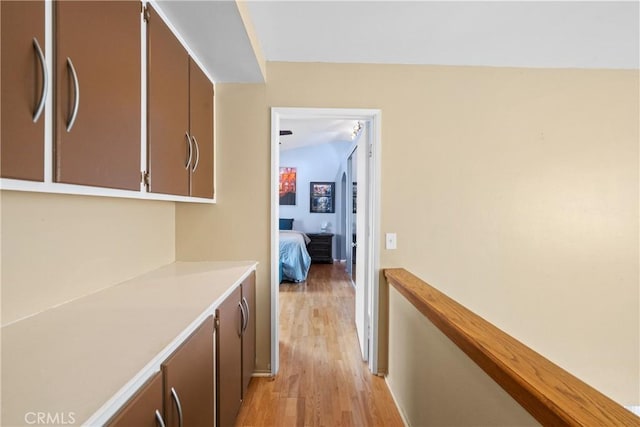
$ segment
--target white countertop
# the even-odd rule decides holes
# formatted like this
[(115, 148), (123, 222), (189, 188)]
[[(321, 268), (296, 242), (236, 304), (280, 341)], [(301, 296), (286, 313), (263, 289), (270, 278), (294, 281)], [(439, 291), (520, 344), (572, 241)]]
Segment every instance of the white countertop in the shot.
[(34, 416), (24, 417), (29, 413), (42, 412), (57, 416), (60, 424), (72, 425), (77, 424), (102, 425), (159, 367), (161, 362), (175, 350), (178, 346), (256, 267), (256, 262), (242, 261), (238, 262), (178, 262), (93, 294), (46, 311), (2, 328), (2, 426), (26, 426)]

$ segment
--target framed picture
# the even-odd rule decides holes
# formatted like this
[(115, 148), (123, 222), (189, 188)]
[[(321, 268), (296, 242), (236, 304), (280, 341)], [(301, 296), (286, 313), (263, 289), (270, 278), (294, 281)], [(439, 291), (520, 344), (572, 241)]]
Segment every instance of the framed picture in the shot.
[(335, 182), (310, 182), (310, 213), (335, 213)]
[(279, 205), (296, 205), (296, 174), (297, 176), (296, 168), (292, 167), (280, 167), (279, 176)]

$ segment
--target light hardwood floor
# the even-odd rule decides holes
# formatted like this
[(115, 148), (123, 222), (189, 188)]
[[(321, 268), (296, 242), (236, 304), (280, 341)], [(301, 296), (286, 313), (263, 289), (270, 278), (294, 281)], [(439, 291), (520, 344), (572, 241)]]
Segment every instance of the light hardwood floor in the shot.
[(280, 371), (275, 378), (253, 378), (237, 419), (237, 426), (404, 426), (383, 378), (372, 375), (360, 355), (354, 321), (354, 290), (344, 269), (344, 264), (322, 265), (313, 263), (306, 284), (280, 284)]

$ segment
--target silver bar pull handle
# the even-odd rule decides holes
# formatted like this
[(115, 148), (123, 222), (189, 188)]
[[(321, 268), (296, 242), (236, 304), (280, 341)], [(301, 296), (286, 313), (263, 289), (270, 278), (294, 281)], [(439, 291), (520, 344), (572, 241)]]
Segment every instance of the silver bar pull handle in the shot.
[(189, 169), (190, 163), (191, 165), (193, 151), (191, 138), (190, 137), (187, 132), (185, 132), (186, 140), (187, 138), (188, 150), (188, 156), (187, 161), (185, 165), (185, 169)]
[(248, 302), (246, 298), (243, 295), (242, 300), (242, 301), (246, 309), (246, 320), (243, 331), (244, 330), (245, 332), (247, 328), (249, 323), (251, 314), (250, 315), (250, 310), (248, 306)]
[(70, 58), (67, 56), (67, 65), (72, 77), (74, 85), (74, 101), (72, 111), (68, 120), (66, 128), (66, 132), (70, 132), (74, 125), (78, 113), (80, 98), (78, 77), (74, 66)]
[(46, 65), (46, 61), (42, 50), (36, 38), (34, 36), (33, 40), (33, 44), (37, 57), (39, 61), (41, 71), (43, 78), (43, 82), (39, 101), (36, 107), (35, 111), (33, 115), (33, 123), (37, 122), (44, 109), (48, 87), (48, 75)]
[(160, 412), (156, 408), (155, 415), (156, 421), (156, 425), (159, 427), (166, 427), (165, 423), (162, 416)]
[(238, 305), (240, 309), (241, 313), (241, 324), (238, 333), (239, 336), (242, 336), (245, 326), (245, 319), (246, 317), (244, 307), (241, 301), (240, 303), (239, 301)]
[(196, 136), (192, 136), (192, 139), (194, 143), (196, 155), (196, 157), (194, 165), (192, 168), (192, 172), (195, 172), (198, 166), (199, 162), (199, 145), (195, 137)]
[(183, 414), (181, 405), (180, 400), (176, 391), (174, 387), (172, 387), (171, 390), (171, 396), (174, 401), (175, 404), (178, 412), (179, 422), (179, 427), (183, 427)]

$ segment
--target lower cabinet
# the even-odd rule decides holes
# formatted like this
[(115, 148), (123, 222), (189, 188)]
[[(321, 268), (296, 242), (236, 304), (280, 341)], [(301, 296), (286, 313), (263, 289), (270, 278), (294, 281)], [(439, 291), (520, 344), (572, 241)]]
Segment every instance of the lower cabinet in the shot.
[(146, 427), (156, 427), (164, 425), (163, 406), (163, 385), (161, 372), (158, 372), (148, 381), (110, 421), (108, 425), (112, 427), (129, 427), (133, 426)]
[[(215, 359), (214, 354), (214, 318), (210, 315), (161, 365), (161, 371), (155, 374), (118, 412), (106, 425), (113, 427), (147, 426), (186, 427), (214, 426), (214, 412), (216, 426), (221, 427), (234, 426), (239, 410), (255, 368), (255, 344), (256, 336), (255, 311), (255, 293), (256, 279), (254, 271), (217, 307), (215, 315)], [(214, 363), (215, 367), (215, 385), (214, 380)]]
[(242, 284), (242, 301), (245, 305), (245, 309), (247, 313), (247, 317), (242, 338), (242, 398), (245, 398), (248, 386), (255, 369), (256, 339), (255, 306), (255, 273), (252, 273)]
[(218, 427), (225, 427), (234, 426), (236, 418), (255, 367), (255, 271), (216, 309), (216, 370), (217, 376), (216, 389), (217, 403), (216, 410)]
[(144, 426), (155, 427), (159, 426), (174, 427), (191, 426), (195, 427), (204, 426), (211, 427), (214, 421), (213, 328), (213, 317), (208, 317), (161, 366), (161, 371), (154, 375), (123, 407), (106, 425), (119, 427)]
[(184, 427), (212, 426), (214, 419), (214, 379), (213, 368), (214, 364), (213, 343), (213, 335), (214, 329), (213, 318), (209, 317), (198, 328), (162, 365), (162, 370), (164, 381), (164, 408), (166, 427)]
[(242, 317), (241, 287), (237, 287), (216, 310), (216, 391), (217, 401), (216, 411), (218, 427), (224, 427), (233, 426), (241, 404), (242, 337), (243, 315)]

